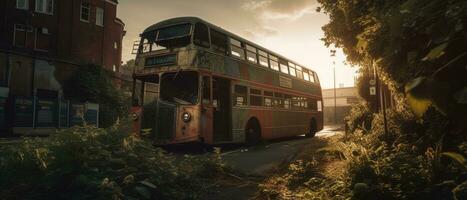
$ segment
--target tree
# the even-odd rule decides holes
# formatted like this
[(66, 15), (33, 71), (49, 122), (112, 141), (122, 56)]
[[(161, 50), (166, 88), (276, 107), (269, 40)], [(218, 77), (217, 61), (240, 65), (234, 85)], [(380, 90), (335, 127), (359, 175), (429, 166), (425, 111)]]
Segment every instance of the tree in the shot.
[(128, 112), (128, 108), (129, 104), (128, 99), (115, 85), (114, 81), (111, 77), (110, 72), (104, 70), (102, 67), (94, 65), (87, 65), (80, 68), (74, 72), (71, 79), (64, 85), (64, 93), (67, 98), (75, 101), (84, 102), (88, 101), (89, 102), (97, 103), (100, 105), (99, 120), (99, 124), (103, 127), (107, 127), (111, 125), (119, 118), (126, 116)]
[(343, 49), (349, 62), (356, 65), (362, 65), (370, 60), (374, 62), (386, 81), (395, 86), (395, 90), (406, 93), (407, 101), (417, 115), (422, 116), (429, 106), (434, 106), (437, 110), (464, 127), (467, 123), (467, 70), (467, 6), (467, 2), (460, 0), (408, 0), (394, 1), (372, 0), (318, 0), (322, 6), (320, 9), (330, 16), (330, 22), (323, 27), (325, 34), (324, 41), (327, 46), (333, 45)]

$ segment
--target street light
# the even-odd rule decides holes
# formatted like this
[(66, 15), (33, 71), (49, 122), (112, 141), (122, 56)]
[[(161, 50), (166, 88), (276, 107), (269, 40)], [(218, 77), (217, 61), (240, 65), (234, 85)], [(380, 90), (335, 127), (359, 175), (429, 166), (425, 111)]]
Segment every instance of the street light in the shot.
[(337, 111), (336, 94), (336, 79), (335, 66), (335, 62), (336, 50), (332, 49), (331, 48), (330, 53), (332, 55), (330, 55), (333, 59), (333, 69), (334, 85), (334, 123), (337, 124)]

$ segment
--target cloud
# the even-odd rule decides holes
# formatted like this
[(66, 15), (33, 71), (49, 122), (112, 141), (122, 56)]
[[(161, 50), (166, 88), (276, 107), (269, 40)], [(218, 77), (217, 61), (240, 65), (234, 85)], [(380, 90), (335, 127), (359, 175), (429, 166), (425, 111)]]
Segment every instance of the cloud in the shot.
[(257, 26), (253, 28), (251, 28), (249, 29), (244, 31), (245, 36), (249, 38), (261, 38), (266, 37), (273, 36), (278, 34), (278, 31), (275, 29), (271, 27), (265, 26)]
[(242, 5), (242, 8), (245, 10), (261, 12), (262, 16), (266, 19), (286, 19), (295, 20), (300, 18), (306, 14), (313, 13), (315, 12), (315, 8), (317, 3), (316, 0), (249, 0)]

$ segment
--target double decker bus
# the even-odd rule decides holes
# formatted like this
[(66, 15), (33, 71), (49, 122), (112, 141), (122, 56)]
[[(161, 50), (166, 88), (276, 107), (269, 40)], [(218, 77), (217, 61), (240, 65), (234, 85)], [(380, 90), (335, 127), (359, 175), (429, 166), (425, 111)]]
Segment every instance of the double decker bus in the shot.
[(307, 136), (312, 137), (323, 128), (322, 95), (318, 77), (315, 72), (269, 50), (201, 19), (194, 17), (181, 17), (165, 20), (149, 27), (140, 35), (142, 40), (135, 42), (136, 65), (133, 77), (133, 97), (142, 107), (141, 117), (135, 117), (136, 131), (151, 131), (157, 144), (170, 144), (196, 142), (208, 144), (237, 143), (255, 143), (262, 139), (271, 139), (305, 134)]

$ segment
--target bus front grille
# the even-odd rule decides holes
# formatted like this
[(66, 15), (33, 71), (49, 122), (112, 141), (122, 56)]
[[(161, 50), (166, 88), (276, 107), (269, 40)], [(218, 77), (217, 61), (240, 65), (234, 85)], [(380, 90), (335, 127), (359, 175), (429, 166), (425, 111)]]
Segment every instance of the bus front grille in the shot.
[(158, 112), (157, 117), (157, 126), (155, 136), (156, 134), (156, 140), (168, 140), (173, 139), (173, 138), (175, 134), (175, 125), (176, 119), (175, 121), (176, 106), (171, 104), (163, 103), (165, 102), (160, 101), (159, 104)]

